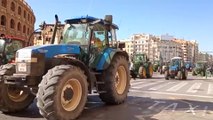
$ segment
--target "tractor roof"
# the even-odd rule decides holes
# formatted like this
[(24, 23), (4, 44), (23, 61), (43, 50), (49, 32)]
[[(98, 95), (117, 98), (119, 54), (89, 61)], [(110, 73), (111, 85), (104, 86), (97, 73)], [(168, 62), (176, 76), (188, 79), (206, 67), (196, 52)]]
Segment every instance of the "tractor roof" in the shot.
[(197, 61), (197, 63), (207, 63), (207, 61)]
[[(90, 23), (95, 21), (99, 21), (97, 22), (104, 25), (105, 24), (110, 24), (110, 23), (102, 19), (100, 19), (90, 16), (81, 16), (83, 17), (79, 17), (65, 20), (65, 23), (71, 24), (75, 24)], [(113, 27), (111, 28), (118, 29), (118, 26), (112, 23), (111, 25)]]
[(170, 60), (177, 59), (183, 59), (180, 57), (174, 57)]

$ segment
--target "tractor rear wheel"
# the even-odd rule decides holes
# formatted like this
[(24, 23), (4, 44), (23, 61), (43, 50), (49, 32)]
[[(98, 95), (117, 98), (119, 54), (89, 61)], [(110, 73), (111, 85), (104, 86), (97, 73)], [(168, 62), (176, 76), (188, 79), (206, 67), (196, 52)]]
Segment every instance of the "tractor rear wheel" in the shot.
[(55, 120), (71, 120), (75, 119), (80, 115), (83, 110), (87, 100), (88, 88), (87, 78), (83, 70), (82, 71), (79, 67), (68, 65), (59, 65), (49, 70), (45, 76), (43, 78), (39, 86), (39, 89), (37, 95), (37, 105), (39, 109), (40, 114), (44, 117), (48, 119)]
[(180, 80), (184, 79), (183, 78), (183, 72), (182, 71), (178, 71), (177, 75), (177, 79)]
[(166, 70), (164, 75), (166, 80), (169, 80), (169, 72), (167, 71)]
[(140, 66), (138, 72), (139, 78), (142, 79), (147, 78), (147, 77), (146, 74), (147, 76), (146, 69), (142, 66)]
[(28, 91), (27, 91), (22, 88), (18, 87), (14, 85), (8, 85), (4, 84), (3, 80), (3, 76), (6, 75), (13, 75), (11, 74), (15, 73), (15, 66), (11, 64), (7, 64), (0, 67), (0, 73), (2, 80), (0, 84), (0, 110), (5, 113), (8, 113), (20, 111), (26, 109), (33, 101), (35, 97), (35, 96)]
[(101, 77), (104, 81), (105, 84), (103, 85), (99, 85), (98, 88), (99, 90), (104, 91), (104, 93), (100, 93), (99, 96), (101, 100), (107, 104), (120, 104), (124, 102), (127, 97), (127, 94), (129, 90), (130, 83), (130, 79), (128, 67), (128, 60), (123, 56), (122, 56), (119, 55), (114, 57), (108, 69), (103, 72), (101, 76)]
[(183, 75), (183, 80), (186, 80), (188, 75), (188, 74), (187, 70), (184, 70)]
[(147, 73), (147, 78), (152, 78), (153, 74), (153, 66), (154, 65), (150, 64), (148, 69), (149, 71), (148, 75)]

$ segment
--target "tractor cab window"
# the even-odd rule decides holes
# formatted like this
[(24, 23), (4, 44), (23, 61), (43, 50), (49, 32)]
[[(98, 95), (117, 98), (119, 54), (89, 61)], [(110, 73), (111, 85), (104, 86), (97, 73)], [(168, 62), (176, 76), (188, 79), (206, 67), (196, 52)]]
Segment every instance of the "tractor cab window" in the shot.
[(204, 63), (196, 63), (196, 67), (199, 68), (204, 68)]
[(97, 24), (95, 26), (94, 24), (93, 30), (91, 42), (91, 46), (100, 49), (98, 50), (105, 48), (106, 46), (106, 41), (107, 43), (106, 39), (107, 41), (106, 36), (106, 31), (103, 25)]
[(144, 61), (145, 60), (145, 56), (143, 55), (135, 55), (133, 59), (135, 61)]
[(173, 59), (170, 64), (172, 65), (170, 66), (175, 66), (175, 65), (179, 66), (180, 64), (180, 60), (178, 59)]
[(0, 40), (0, 52), (1, 54), (4, 50), (4, 48), (5, 40), (1, 39)]
[(110, 33), (109, 31), (108, 34), (108, 35), (110, 47), (117, 47), (117, 41), (116, 34), (116, 30), (115, 29), (111, 29)]
[(62, 44), (73, 44), (84, 45), (88, 45), (89, 37), (89, 30), (87, 26), (87, 24), (66, 24), (64, 28), (64, 30)]

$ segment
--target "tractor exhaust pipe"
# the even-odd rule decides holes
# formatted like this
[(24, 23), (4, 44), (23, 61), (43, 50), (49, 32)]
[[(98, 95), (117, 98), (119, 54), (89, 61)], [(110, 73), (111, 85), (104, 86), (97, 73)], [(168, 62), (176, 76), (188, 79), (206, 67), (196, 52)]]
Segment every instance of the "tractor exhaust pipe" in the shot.
[(59, 21), (58, 18), (57, 14), (56, 16), (55, 14), (55, 23), (53, 31), (53, 33), (50, 43), (53, 44), (54, 44), (57, 30)]

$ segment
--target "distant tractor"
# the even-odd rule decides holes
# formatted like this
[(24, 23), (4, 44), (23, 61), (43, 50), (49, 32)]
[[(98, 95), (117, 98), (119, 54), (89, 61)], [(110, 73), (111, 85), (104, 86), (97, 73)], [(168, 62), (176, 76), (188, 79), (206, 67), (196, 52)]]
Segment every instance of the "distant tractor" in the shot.
[(207, 61), (199, 61), (195, 63), (195, 66), (192, 71), (192, 75), (194, 76), (198, 75), (205, 76), (206, 70), (208, 66), (208, 65)]
[(153, 71), (156, 72), (157, 72), (160, 67), (160, 62), (158, 61), (154, 61), (153, 66)]
[(192, 72), (193, 65), (191, 61), (185, 61), (185, 64), (186, 70)]
[(179, 80), (183, 80), (187, 79), (187, 76), (188, 74), (186, 69), (185, 66), (183, 59), (180, 57), (173, 57), (170, 62), (165, 72), (165, 79), (168, 80), (171, 78), (173, 79), (175, 78)]
[[(36, 94), (37, 100), (37, 105), (41, 115), (47, 119), (54, 120), (72, 120), (79, 117), (85, 106), (88, 94), (95, 90), (99, 95), (100, 99), (107, 104), (122, 104), (126, 99), (130, 84), (130, 78), (129, 63), (128, 65), (129, 58), (128, 54), (120, 49), (116, 39), (116, 31), (119, 27), (112, 23), (112, 15), (106, 15), (104, 20), (88, 16), (84, 17), (70, 19), (66, 20), (64, 29), (63, 38), (59, 44), (53, 44), (54, 43), (55, 34), (53, 34), (51, 41), (52, 44), (46, 45), (32, 46), (21, 49), (16, 52), (16, 60), (15, 65), (7, 64), (0, 68), (1, 81), (0, 86), (0, 110), (7, 113), (19, 111), (26, 109), (33, 101)], [(58, 18), (56, 15), (56, 21), (53, 33), (57, 30)]]
[(132, 63), (133, 65), (131, 69), (131, 74), (132, 78), (133, 76), (135, 77), (139, 76), (139, 78), (151, 78), (153, 74), (153, 66), (151, 62), (149, 60), (146, 54), (137, 54), (133, 55), (132, 59)]
[(5, 36), (4, 37), (0, 37), (0, 65), (6, 64), (14, 61), (15, 59), (15, 54), (17, 50), (22, 48), (25, 47), (25, 41), (23, 39), (15, 37)]

